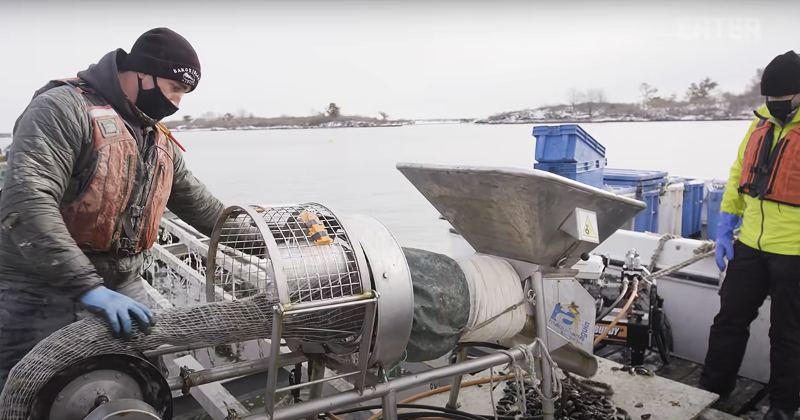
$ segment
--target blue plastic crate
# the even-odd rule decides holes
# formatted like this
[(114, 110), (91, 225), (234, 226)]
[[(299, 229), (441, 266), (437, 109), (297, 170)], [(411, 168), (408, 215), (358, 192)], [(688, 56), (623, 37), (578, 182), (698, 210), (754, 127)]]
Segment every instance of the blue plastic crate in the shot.
[(637, 190), (636, 198), (645, 202), (647, 208), (642, 212), (637, 215), (634, 221), (634, 230), (641, 232), (658, 232), (658, 217), (661, 187), (667, 183), (667, 172), (657, 171), (606, 168), (604, 171), (604, 184), (611, 187), (635, 187)]
[(684, 194), (682, 219), (683, 217), (681, 235), (686, 238), (699, 236), (702, 232), (702, 212), (704, 199), (705, 185), (704, 180), (694, 179), (686, 179), (684, 182)]
[(537, 126), (533, 128), (532, 134), (536, 138), (535, 161), (542, 163), (573, 163), (597, 161), (605, 158), (605, 147), (595, 140), (578, 125), (559, 125), (557, 126)]
[(655, 187), (659, 188), (667, 182), (668, 173), (662, 171), (640, 170), (611, 168), (606, 168), (604, 172), (604, 181), (606, 185), (626, 187), (631, 186), (643, 189), (647, 189)]
[[(638, 189), (635, 187), (630, 187), (610, 186), (606, 185), (605, 189), (615, 194), (623, 196), (630, 198), (637, 199), (637, 193)], [(633, 231), (635, 227), (635, 218), (631, 219), (619, 228), (622, 229)]]
[[(719, 183), (716, 180), (712, 185), (708, 192), (707, 221), (707, 239), (716, 240), (717, 232), (717, 226), (721, 209), (721, 204), (724, 196), (725, 188), (725, 184)], [(741, 227), (742, 219), (740, 219), (735, 228)]]
[(556, 163), (542, 162), (534, 164), (534, 169), (550, 172), (594, 187), (599, 188), (603, 188), (603, 171), (606, 165), (606, 158), (589, 162), (573, 163)]

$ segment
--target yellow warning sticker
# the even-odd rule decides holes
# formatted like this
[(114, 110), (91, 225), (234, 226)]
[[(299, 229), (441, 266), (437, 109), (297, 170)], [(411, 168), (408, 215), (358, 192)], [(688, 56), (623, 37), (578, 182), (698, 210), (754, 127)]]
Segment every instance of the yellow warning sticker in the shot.
[(584, 234), (590, 237), (596, 238), (597, 236), (594, 228), (591, 223), (590, 219), (587, 215), (586, 220), (586, 221), (584, 225)]

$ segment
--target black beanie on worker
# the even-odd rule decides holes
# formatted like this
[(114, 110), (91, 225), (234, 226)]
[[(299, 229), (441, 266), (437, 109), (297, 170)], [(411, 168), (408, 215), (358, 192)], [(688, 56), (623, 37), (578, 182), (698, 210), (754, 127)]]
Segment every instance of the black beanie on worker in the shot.
[(760, 87), (762, 96), (779, 96), (792, 95), (800, 93), (800, 56), (792, 50), (776, 57), (767, 65), (763, 72)]
[(189, 42), (182, 36), (167, 28), (157, 28), (146, 32), (138, 38), (120, 66), (121, 71), (134, 71), (180, 82), (190, 86), (192, 91), (196, 88), (200, 80), (201, 70), (199, 60), (195, 51)]

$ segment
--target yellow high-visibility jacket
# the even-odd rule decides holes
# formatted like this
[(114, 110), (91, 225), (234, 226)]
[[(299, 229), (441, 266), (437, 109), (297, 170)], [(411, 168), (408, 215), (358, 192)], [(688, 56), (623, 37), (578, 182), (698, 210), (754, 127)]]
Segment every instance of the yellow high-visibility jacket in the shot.
[[(736, 215), (743, 216), (739, 239), (745, 245), (771, 253), (785, 255), (800, 255), (800, 208), (764, 200), (744, 194), (738, 192), (742, 170), (744, 152), (749, 139), (759, 120), (755, 118), (740, 145), (736, 159), (731, 168), (729, 177), (721, 205), (721, 211)], [(773, 117), (764, 104), (757, 112), (776, 125), (772, 145), (773, 150), (778, 141), (784, 137), (786, 133), (800, 125), (800, 112), (795, 113), (792, 119), (779, 131), (780, 123)]]

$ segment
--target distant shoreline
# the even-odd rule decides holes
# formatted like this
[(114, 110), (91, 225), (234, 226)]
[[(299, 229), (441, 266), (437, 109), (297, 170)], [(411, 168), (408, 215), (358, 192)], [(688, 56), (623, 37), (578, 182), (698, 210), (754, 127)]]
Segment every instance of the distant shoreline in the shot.
[(314, 129), (353, 128), (380, 128), (422, 125), (465, 124), (484, 125), (511, 125), (534, 124), (588, 124), (611, 123), (633, 123), (656, 122), (702, 122), (725, 121), (749, 121), (753, 119), (746, 117), (710, 118), (698, 117), (696, 118), (685, 118), (681, 119), (669, 118), (656, 118), (648, 119), (631, 117), (627, 118), (574, 119), (554, 119), (532, 120), (502, 121), (487, 121), (479, 119), (471, 120), (452, 120), (422, 121), (413, 121), (391, 124), (359, 125), (325, 125), (303, 126), (276, 126), (258, 127), (254, 126), (240, 127), (228, 127), (191, 128), (177, 127), (170, 130), (177, 132), (204, 131), (240, 131)]
[[(338, 124), (333, 125), (329, 124), (314, 125), (266, 126), (262, 127), (254, 126), (222, 127), (196, 127), (176, 126), (170, 127), (170, 131), (179, 132), (206, 131), (244, 131), (277, 130), (327, 129), (340, 128), (381, 128), (426, 125), (464, 124), (485, 125), (510, 125), (533, 124), (580, 124), (652, 122), (702, 122), (725, 121), (750, 121), (755, 117), (735, 116), (723, 118), (713, 118), (701, 116), (691, 117), (680, 118), (642, 118), (636, 117), (577, 119), (523, 119), (512, 121), (503, 120), (495, 121), (488, 121), (484, 119), (453, 119), (417, 120), (397, 122), (358, 124), (358, 120), (342, 121)], [(0, 138), (11, 138), (11, 133), (0, 133)]]
[(633, 118), (612, 118), (590, 119), (559, 119), (527, 120), (505, 121), (492, 121), (478, 120), (471, 122), (478, 125), (503, 125), (526, 124), (557, 124), (608, 123), (623, 123), (666, 122), (703, 122), (726, 121), (750, 121), (755, 117), (742, 117), (710, 118), (686, 118), (682, 119), (668, 118), (652, 118), (648, 119), (632, 117)]

